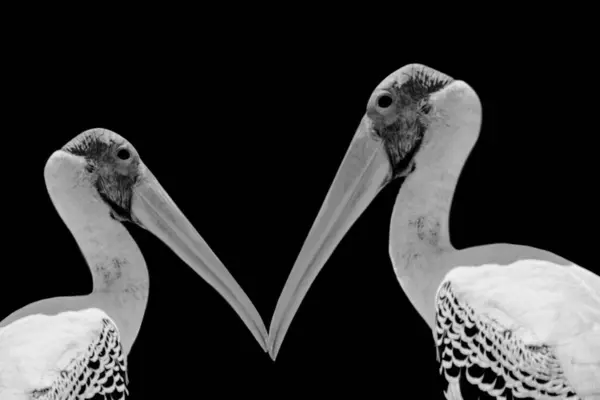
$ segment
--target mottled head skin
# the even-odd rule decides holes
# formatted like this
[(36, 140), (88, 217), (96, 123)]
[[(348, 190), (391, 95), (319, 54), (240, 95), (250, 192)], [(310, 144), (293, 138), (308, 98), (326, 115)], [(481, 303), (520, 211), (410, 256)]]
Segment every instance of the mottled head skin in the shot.
[(132, 221), (131, 204), (133, 189), (140, 179), (141, 173), (141, 163), (138, 153), (131, 144), (119, 135), (106, 129), (97, 128), (86, 131), (80, 134), (63, 146), (62, 150), (76, 156), (83, 157), (87, 164), (85, 168), (90, 177), (91, 183), (96, 189), (101, 197), (107, 204), (111, 210), (111, 217), (120, 221)]
[(367, 116), (371, 119), (374, 135), (382, 140), (392, 168), (392, 179), (406, 175), (411, 172), (414, 167), (414, 156), (420, 148), (426, 131), (435, 113), (432, 105), (429, 100), (431, 95), (439, 91), (451, 83), (453, 79), (445, 75), (419, 64), (411, 64), (397, 71), (384, 80), (372, 94), (367, 107)]

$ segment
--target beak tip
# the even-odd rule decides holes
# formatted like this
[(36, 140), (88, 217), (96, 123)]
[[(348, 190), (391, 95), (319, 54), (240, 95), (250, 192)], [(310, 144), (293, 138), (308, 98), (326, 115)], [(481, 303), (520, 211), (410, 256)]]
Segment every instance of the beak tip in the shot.
[(276, 345), (276, 341), (271, 338), (267, 341), (267, 351), (269, 355), (273, 362), (275, 362), (277, 357), (278, 349)]
[(277, 351), (274, 349), (270, 349), (269, 351), (269, 355), (273, 362), (275, 362), (277, 357)]

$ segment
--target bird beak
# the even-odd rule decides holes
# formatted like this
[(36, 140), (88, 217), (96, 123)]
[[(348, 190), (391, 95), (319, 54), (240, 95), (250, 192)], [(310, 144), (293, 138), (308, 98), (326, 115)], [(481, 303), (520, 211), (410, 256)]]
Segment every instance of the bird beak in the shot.
[(316, 219), (307, 237), (278, 301), (270, 326), (268, 347), (271, 358), (275, 360), (285, 335), (296, 312), (313, 281), (346, 233), (374, 198), (382, 187), (390, 180), (391, 168), (382, 141), (373, 135), (370, 119), (365, 115), (350, 145)]
[(139, 184), (134, 188), (132, 202), (132, 216), (135, 222), (151, 232), (168, 245), (181, 259), (222, 295), (238, 314), (264, 350), (266, 352), (266, 345), (267, 333), (261, 317), (249, 298), (226, 268), (164, 190), (148, 169), (144, 166), (140, 165), (143, 172)]

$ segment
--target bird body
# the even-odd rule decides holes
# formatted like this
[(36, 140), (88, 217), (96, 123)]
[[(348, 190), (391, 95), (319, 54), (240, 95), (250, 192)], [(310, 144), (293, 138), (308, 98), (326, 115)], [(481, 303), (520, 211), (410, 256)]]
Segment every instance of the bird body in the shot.
[(432, 330), (442, 377), (446, 380), (445, 396), (448, 400), (491, 398), (500, 400), (514, 398), (599, 400), (600, 396), (600, 277), (551, 252), (526, 246), (510, 244), (493, 244), (465, 249), (454, 249), (449, 236), (449, 218), (452, 200), (461, 171), (478, 138), (481, 122), (481, 104), (475, 92), (465, 83), (421, 65), (413, 64), (402, 68), (386, 78), (373, 92), (362, 120), (280, 296), (269, 330), (269, 352), (275, 358), (294, 315), (312, 282), (344, 235), (383, 187), (395, 178), (405, 178), (397, 197), (390, 224), (389, 253), (398, 281), (412, 304)]
[[(498, 398), (522, 397), (541, 398), (552, 395), (576, 398), (576, 393), (586, 394), (600, 391), (600, 296), (585, 280), (591, 272), (573, 264), (558, 264), (544, 260), (523, 258), (506, 265), (490, 264), (454, 267), (445, 277), (436, 294), (436, 327), (434, 331), (440, 362), (440, 371), (448, 381), (450, 387), (469, 384), (477, 385), (481, 391)], [(485, 374), (496, 377), (491, 381)]]
[(0, 399), (50, 399), (70, 394), (74, 398), (90, 398), (97, 395), (107, 399), (124, 399), (127, 393), (126, 356), (123, 350), (117, 326), (101, 309), (91, 308), (82, 310), (63, 312), (52, 316), (41, 314), (30, 315), (20, 319), (0, 330), (0, 372), (3, 388), (0, 388)]
[(134, 223), (151, 232), (164, 242), (185, 262), (220, 293), (236, 311), (261, 345), (265, 349), (266, 330), (258, 312), (244, 292), (142, 162), (131, 144), (115, 133), (104, 129), (92, 129), (79, 135), (53, 154), (46, 163), (45, 176), (50, 196), (59, 214), (75, 238), (91, 272), (94, 290), (86, 296), (58, 297), (41, 300), (21, 308), (0, 322), (0, 400), (43, 399), (69, 400), (95, 398), (107, 399), (124, 399), (127, 393), (126, 359), (140, 330), (149, 294), (149, 276), (144, 257), (123, 223)]

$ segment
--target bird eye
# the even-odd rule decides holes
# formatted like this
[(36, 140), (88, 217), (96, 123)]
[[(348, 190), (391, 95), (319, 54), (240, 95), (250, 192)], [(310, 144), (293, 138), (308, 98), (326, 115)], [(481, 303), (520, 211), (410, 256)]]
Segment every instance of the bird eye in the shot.
[(130, 151), (125, 148), (122, 148), (117, 151), (116, 156), (121, 160), (126, 161), (130, 159), (131, 155)]
[(392, 105), (393, 104), (393, 100), (392, 96), (388, 93), (383, 93), (378, 97), (376, 102), (377, 106), (378, 107), (382, 109), (386, 109)]

